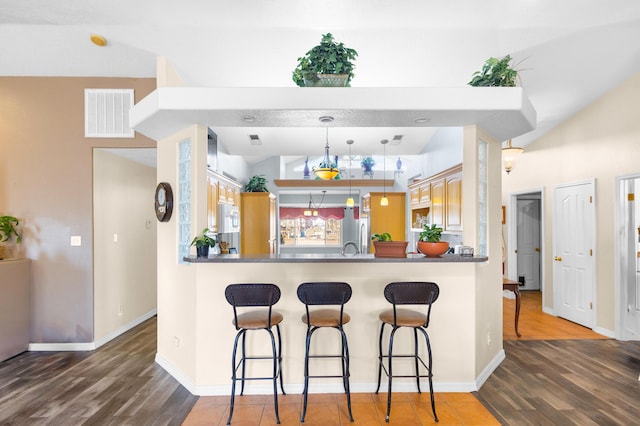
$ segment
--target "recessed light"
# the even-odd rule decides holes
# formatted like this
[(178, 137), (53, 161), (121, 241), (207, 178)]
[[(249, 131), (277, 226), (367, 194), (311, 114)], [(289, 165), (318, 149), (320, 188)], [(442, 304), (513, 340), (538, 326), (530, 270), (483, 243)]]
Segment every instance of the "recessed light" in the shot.
[(100, 35), (96, 34), (91, 34), (90, 36), (90, 40), (96, 45), (102, 47), (106, 46), (107, 43), (106, 38)]
[(242, 121), (250, 123), (253, 122), (255, 122), (256, 118), (255, 116), (249, 115), (243, 115), (241, 118)]
[(330, 116), (321, 116), (320, 118), (319, 116), (319, 121), (323, 123), (327, 123), (332, 122), (334, 121), (334, 117)]
[(414, 122), (419, 124), (429, 122), (430, 120), (430, 118), (426, 117), (419, 117), (415, 119), (414, 118)]

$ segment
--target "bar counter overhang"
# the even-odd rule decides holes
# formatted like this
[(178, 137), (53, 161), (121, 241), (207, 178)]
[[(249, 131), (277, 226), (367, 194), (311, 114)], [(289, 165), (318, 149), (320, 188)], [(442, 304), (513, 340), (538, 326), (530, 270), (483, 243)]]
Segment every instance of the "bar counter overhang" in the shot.
[[(436, 391), (468, 392), (479, 388), (504, 358), (502, 342), (501, 231), (501, 141), (517, 136), (535, 128), (536, 113), (522, 88), (200, 88), (161, 87), (135, 105), (131, 112), (131, 122), (135, 130), (157, 140), (157, 173), (159, 182), (169, 182), (180, 193), (178, 148), (187, 141), (190, 145), (188, 208), (177, 212), (169, 222), (158, 224), (158, 345), (156, 361), (195, 395), (228, 395), (231, 387), (231, 349), (236, 332), (232, 324), (232, 310), (224, 298), (224, 289), (229, 283), (252, 282), (272, 282), (282, 289), (282, 297), (276, 308), (283, 313), (283, 371), (286, 391), (293, 393), (302, 392), (303, 362), (305, 328), (300, 319), (304, 309), (294, 292), (301, 282), (319, 280), (346, 281), (353, 287), (353, 297), (345, 307), (353, 319), (345, 326), (351, 357), (351, 388), (353, 392), (373, 392), (377, 381), (378, 312), (389, 307), (382, 293), (387, 282), (415, 280), (436, 282), (440, 287), (440, 297), (434, 305), (429, 330), (434, 356), (434, 387)], [(178, 256), (180, 217), (185, 216), (192, 236), (197, 234), (207, 222), (207, 127), (242, 125), (242, 113), (249, 113), (272, 121), (253, 124), (257, 126), (313, 126), (319, 113), (329, 113), (339, 118), (334, 125), (349, 127), (348, 117), (358, 117), (361, 126), (410, 126), (416, 114), (432, 117), (427, 124), (434, 127), (457, 126), (463, 128), (462, 220), (464, 224), (463, 242), (478, 248), (481, 227), (486, 236), (487, 257), (468, 261), (452, 258), (430, 262), (411, 258), (394, 261), (359, 258), (332, 259), (244, 258), (186, 262)], [(479, 166), (479, 147), (487, 150), (486, 175), (486, 212), (478, 210)], [(340, 381), (318, 380), (311, 384), (310, 392), (343, 392)], [(338, 340), (326, 332), (313, 343), (324, 351), (337, 350)], [(397, 334), (397, 352), (411, 350), (413, 337)], [(416, 392), (415, 381), (394, 380), (394, 389)], [(246, 393), (272, 393), (272, 386), (250, 383)], [(257, 348), (269, 348), (266, 336), (251, 336), (251, 346)], [(318, 374), (334, 367), (320, 364)]]

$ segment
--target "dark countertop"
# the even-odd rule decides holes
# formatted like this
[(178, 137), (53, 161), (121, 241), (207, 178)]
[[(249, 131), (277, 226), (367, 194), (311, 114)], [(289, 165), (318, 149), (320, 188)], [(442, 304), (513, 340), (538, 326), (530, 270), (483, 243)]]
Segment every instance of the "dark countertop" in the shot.
[(207, 258), (198, 258), (195, 256), (189, 256), (184, 258), (185, 261), (191, 263), (320, 263), (324, 262), (329, 263), (380, 263), (384, 262), (407, 263), (428, 263), (432, 262), (443, 263), (475, 263), (488, 261), (488, 257), (480, 256), (463, 256), (456, 254), (447, 254), (436, 257), (427, 257), (421, 254), (408, 254), (406, 258), (377, 258), (372, 254), (347, 255), (333, 254), (295, 254), (261, 255), (221, 254), (217, 255), (211, 255)]

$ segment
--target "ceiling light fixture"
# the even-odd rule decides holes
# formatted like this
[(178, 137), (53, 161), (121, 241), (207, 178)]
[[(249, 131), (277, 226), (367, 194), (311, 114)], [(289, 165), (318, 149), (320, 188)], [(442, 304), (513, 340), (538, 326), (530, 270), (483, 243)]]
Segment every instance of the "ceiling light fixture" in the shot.
[(349, 196), (347, 200), (346, 201), (346, 206), (349, 207), (353, 207), (355, 204), (353, 197), (352, 199), (351, 172), (351, 160), (352, 156), (351, 151), (351, 147), (354, 142), (353, 140), (347, 140), (346, 143), (348, 144), (349, 148), (349, 167), (348, 171), (349, 177)]
[(509, 139), (505, 148), (502, 148), (502, 156), (505, 170), (508, 175), (513, 167), (513, 160), (515, 156), (524, 152), (524, 149), (520, 147), (512, 147), (512, 139)]
[(380, 201), (380, 205), (383, 206), (387, 206), (389, 205), (389, 201), (387, 197), (386, 196), (386, 145), (389, 141), (386, 139), (384, 139), (380, 142), (383, 146), (383, 196)]
[(320, 163), (318, 168), (314, 167), (313, 169), (314, 173), (319, 179), (326, 180), (332, 180), (339, 174), (339, 170), (336, 163), (332, 162), (329, 153), (329, 151), (328, 126), (326, 129), (326, 137), (325, 154), (323, 159)]
[(106, 46), (107, 42), (106, 38), (100, 35), (96, 34), (91, 34), (90, 36), (90, 40), (96, 45), (102, 47)]
[(323, 190), (322, 193), (322, 197), (320, 203), (316, 206), (313, 202), (312, 195), (310, 192), (309, 196), (309, 200), (308, 209), (307, 209), (303, 211), (303, 215), (309, 217), (313, 216), (314, 217), (318, 217), (318, 210), (322, 204), (327, 190)]

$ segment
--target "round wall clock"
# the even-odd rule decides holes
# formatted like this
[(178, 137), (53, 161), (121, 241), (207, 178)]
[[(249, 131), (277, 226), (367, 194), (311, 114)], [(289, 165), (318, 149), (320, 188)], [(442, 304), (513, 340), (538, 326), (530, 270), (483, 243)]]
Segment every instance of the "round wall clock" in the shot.
[(173, 195), (170, 183), (162, 182), (157, 185), (155, 193), (155, 210), (157, 219), (162, 222), (167, 222), (171, 218), (173, 206)]

